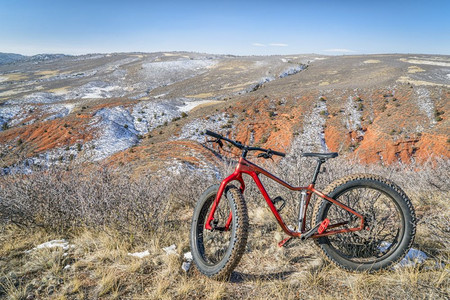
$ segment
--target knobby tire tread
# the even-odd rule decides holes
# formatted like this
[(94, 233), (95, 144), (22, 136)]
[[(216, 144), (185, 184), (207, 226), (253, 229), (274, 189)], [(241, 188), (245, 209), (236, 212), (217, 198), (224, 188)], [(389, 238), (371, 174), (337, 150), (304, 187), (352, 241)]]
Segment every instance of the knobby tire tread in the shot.
[[(410, 213), (411, 221), (411, 237), (407, 246), (403, 248), (402, 254), (396, 259), (391, 261), (382, 268), (385, 269), (400, 262), (407, 253), (413, 244), (416, 231), (416, 218), (414, 209), (411, 201), (403, 190), (393, 182), (381, 176), (370, 174), (352, 174), (336, 180), (327, 186), (323, 192), (326, 196), (332, 194), (335, 189), (349, 182), (357, 180), (371, 180), (386, 185), (398, 193), (407, 206)], [(361, 270), (351, 268), (346, 265), (339, 262), (330, 256), (319, 242), (319, 241), (316, 237), (313, 242), (320, 248), (323, 255), (327, 261), (338, 267), (350, 272), (361, 272)], [(313, 226), (319, 222), (318, 218), (318, 214), (324, 204), (329, 201), (318, 199), (314, 206), (311, 221), (311, 226)], [(363, 270), (366, 271), (373, 272), (373, 270)]]
[[(227, 198), (231, 196), (231, 204), (235, 207), (236, 216), (232, 216), (237, 220), (235, 237), (234, 241), (229, 241), (233, 244), (231, 254), (224, 266), (213, 275), (207, 273), (197, 265), (197, 269), (203, 274), (215, 280), (221, 281), (225, 281), (229, 279), (231, 274), (241, 259), (245, 251), (247, 242), (248, 235), (249, 221), (247, 208), (245, 200), (239, 189), (232, 185), (229, 185), (224, 192)], [(225, 199), (221, 199), (221, 201), (228, 201)]]

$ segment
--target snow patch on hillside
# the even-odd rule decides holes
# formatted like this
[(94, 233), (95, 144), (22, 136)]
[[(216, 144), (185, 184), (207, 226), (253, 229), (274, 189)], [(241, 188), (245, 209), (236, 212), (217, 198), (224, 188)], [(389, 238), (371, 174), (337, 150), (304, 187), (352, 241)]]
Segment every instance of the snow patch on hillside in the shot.
[(431, 124), (435, 124), (436, 122), (434, 118), (433, 119), (435, 108), (434, 104), (430, 96), (430, 91), (424, 88), (417, 88), (416, 91), (417, 100), (417, 104), (419, 108), (429, 119)]
[[(17, 105), (13, 105), (15, 106), (0, 106), (0, 131), (4, 130), (2, 128), (6, 126), (7, 127), (11, 126), (12, 125), (8, 123), (12, 120), (16, 121), (19, 119), (15, 117), (17, 116), (22, 112), (23, 108)], [(19, 122), (21, 121), (20, 119)]]
[(106, 82), (100, 81), (94, 81), (86, 84), (74, 90), (69, 97), (74, 98), (88, 99), (91, 98), (95, 99), (96, 98), (103, 98), (120, 97), (124, 96), (123, 89), (119, 86), (113, 86)]
[(358, 107), (358, 106), (363, 104), (354, 100), (354, 99), (357, 99), (351, 96), (349, 96), (346, 103), (345, 110), (345, 114), (346, 118), (343, 120), (347, 129), (355, 131), (361, 129), (361, 118), (362, 114)]
[(174, 175), (186, 174), (190, 174), (195, 173), (202, 176), (206, 181), (213, 180), (222, 180), (224, 177), (222, 173), (222, 169), (216, 165), (210, 163), (200, 154), (198, 153), (193, 155), (200, 158), (197, 166), (189, 162), (185, 161), (181, 161), (176, 159), (166, 163), (165, 168), (161, 168), (157, 173), (158, 177), (170, 179)]
[(140, 102), (133, 107), (132, 110), (133, 124), (137, 131), (141, 134), (145, 134), (157, 127), (172, 121), (175, 117), (180, 117), (181, 113), (179, 110), (179, 106), (183, 106), (183, 102), (179, 100), (173, 100), (171, 101), (162, 101), (158, 102), (152, 101)]
[(44, 121), (46, 121), (53, 120), (58, 118), (62, 118), (68, 115), (73, 109), (74, 105), (72, 104), (56, 104), (54, 105), (47, 105), (42, 107), (42, 108), (45, 113), (50, 114), (49, 116), (44, 119)]
[(43, 170), (47, 169), (52, 166), (57, 165), (63, 165), (67, 163), (76, 159), (80, 155), (80, 151), (83, 147), (82, 145), (80, 150), (77, 144), (71, 146), (55, 148), (42, 153), (40, 153), (33, 157), (28, 158), (13, 166), (7, 167), (0, 169), (0, 175), (15, 174), (30, 174), (37, 170)]
[(169, 123), (182, 116), (182, 113), (186, 113), (199, 105), (212, 102), (214, 100), (202, 100), (180, 99), (174, 99), (176, 100), (154, 101), (146, 101), (140, 102), (133, 107), (132, 106), (131, 112), (135, 129), (141, 134), (145, 134), (159, 126)]
[(401, 61), (406, 62), (411, 64), (428, 65), (446, 67), (450, 67), (450, 62), (439, 61), (435, 61), (416, 59), (408, 59), (410, 60), (404, 59), (400, 59)]
[(127, 90), (117, 85), (102, 81), (93, 81), (78, 87), (74, 88), (68, 91), (48, 92), (39, 92), (31, 94), (19, 99), (14, 99), (6, 101), (5, 104), (9, 105), (22, 104), (49, 104), (76, 99), (97, 99), (101, 98), (124, 97)]
[(182, 112), (188, 112), (198, 106), (203, 104), (207, 104), (213, 102), (215, 102), (215, 100), (199, 100), (195, 101), (193, 100), (191, 101), (186, 101), (183, 106), (179, 107), (179, 110)]
[(309, 115), (305, 116), (303, 128), (297, 137), (293, 140), (292, 147), (297, 152), (312, 152), (316, 151), (323, 152), (328, 152), (328, 148), (325, 141), (324, 126), (326, 121), (325, 119), (328, 114), (326, 103), (325, 101), (320, 101), (320, 99), (312, 110)]
[(237, 93), (237, 94), (241, 94), (248, 93), (255, 91), (262, 87), (265, 83), (275, 80), (275, 78), (271, 76), (269, 77), (265, 77), (261, 78), (258, 82), (252, 85), (243, 91)]
[[(93, 161), (98, 161), (138, 144), (140, 136), (145, 134), (159, 126), (172, 122), (176, 118), (181, 118), (183, 112), (187, 112), (195, 106), (208, 102), (204, 100), (199, 101), (191, 100), (184, 102), (182, 98), (176, 100), (156, 102), (152, 101), (140, 102), (134, 106), (127, 108), (122, 106), (103, 108), (95, 113), (89, 127), (97, 133), (96, 138), (81, 146), (75, 145), (67, 147), (53, 149), (30, 158), (16, 166), (3, 170), (2, 173), (31, 173), (34, 168), (46, 168), (52, 165), (65, 163), (78, 158), (81, 154), (86, 159)], [(68, 103), (59, 103), (50, 105), (0, 106), (0, 127), (5, 123), (10, 127), (20, 124), (32, 113), (37, 118), (45, 117), (44, 121), (52, 120), (64, 117), (71, 113), (75, 105)], [(222, 119), (213, 116), (210, 120), (196, 121), (186, 127), (184, 136), (196, 140), (200, 140), (199, 130), (205, 126), (214, 129), (226, 124), (225, 115), (222, 115)], [(35, 119), (26, 122), (32, 124)]]
[(5, 104), (9, 105), (22, 104), (49, 104), (62, 101), (64, 100), (64, 96), (53, 93), (42, 92), (38, 92), (27, 96), (21, 99), (15, 99), (6, 101)]
[(99, 134), (98, 138), (86, 144), (90, 150), (88, 156), (91, 160), (96, 161), (101, 160), (117, 152), (122, 151), (138, 143), (138, 134), (139, 132), (134, 126), (133, 118), (128, 110), (121, 106), (118, 107), (106, 108), (101, 109), (95, 113), (92, 126), (97, 129)]
[(38, 154), (36, 157), (30, 159), (30, 162), (32, 162), (32, 165), (41, 167), (42, 168), (47, 168), (53, 165), (60, 165), (70, 161), (74, 160), (79, 156), (81, 151), (85, 148), (81, 143), (81, 140), (79, 146), (76, 144), (69, 146), (57, 148), (52, 149), (43, 153)]
[(96, 98), (111, 98), (112, 96), (111, 92), (119, 88), (120, 87), (116, 87), (108, 86), (108, 87), (101, 88), (103, 87), (92, 87), (87, 90), (81, 98), (83, 99)]
[(105, 54), (88, 54), (86, 55), (75, 57), (74, 61), (78, 61), (93, 60), (102, 58), (108, 55)]
[[(72, 110), (74, 106), (73, 104), (57, 104), (49, 105), (51, 104), (41, 105), (28, 105), (6, 105), (0, 106), (0, 132), (4, 127), (8, 128), (23, 124), (26, 125), (33, 124), (36, 120), (46, 116), (43, 120), (46, 121), (64, 117), (68, 115)], [(25, 123), (24, 121), (25, 119), (28, 119)], [(30, 119), (30, 116), (34, 117)]]
[(116, 70), (123, 66), (140, 60), (140, 58), (135, 56), (133, 57), (128, 57), (118, 60), (113, 61), (104, 65), (100, 68), (99, 67), (99, 71), (109, 71)]
[(205, 142), (205, 137), (204, 132), (206, 129), (217, 132), (220, 132), (222, 127), (228, 123), (225, 112), (220, 114), (216, 114), (203, 119), (198, 119), (194, 120), (187, 124), (182, 127), (181, 133), (177, 139), (188, 139), (196, 141), (200, 143)]
[(296, 65), (298, 66), (294, 66), (290, 67), (284, 71), (279, 75), (279, 78), (283, 78), (288, 76), (296, 74), (306, 69), (306, 65)]
[(149, 89), (153, 89), (157, 87), (167, 85), (184, 80), (204, 72), (210, 67), (218, 63), (216, 62), (218, 61), (207, 59), (194, 60), (184, 59), (182, 60), (146, 63), (142, 65), (143, 69), (140, 74), (144, 76), (147, 85)]
[[(8, 128), (16, 126), (21, 124), (28, 125), (34, 123), (37, 119), (30, 119), (26, 122), (23, 121), (28, 118), (32, 114), (36, 114), (37, 107), (32, 105), (10, 105), (6, 106), (0, 107), (0, 125), (2, 128), (6, 122)], [(38, 113), (41, 111), (38, 111), (36, 117), (39, 117), (43, 114)]]
[(86, 77), (90, 77), (96, 75), (98, 71), (96, 70), (92, 70), (88, 71), (82, 72), (67, 73), (55, 74), (57, 75), (37, 79), (32, 81), (32, 82), (37, 83), (47, 82), (63, 80), (72, 79), (80, 79)]

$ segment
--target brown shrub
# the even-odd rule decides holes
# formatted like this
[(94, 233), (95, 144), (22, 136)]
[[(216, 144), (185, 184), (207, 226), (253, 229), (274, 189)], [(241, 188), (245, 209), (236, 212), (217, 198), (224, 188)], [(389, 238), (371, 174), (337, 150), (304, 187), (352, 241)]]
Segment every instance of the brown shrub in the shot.
[[(162, 232), (175, 224), (179, 224), (180, 218), (187, 219), (185, 215), (190, 215), (195, 203), (202, 191), (212, 184), (219, 182), (205, 171), (186, 169), (176, 174), (165, 175), (148, 173), (135, 177), (131, 177), (132, 171), (125, 168), (116, 169), (94, 166), (87, 171), (81, 167), (74, 167), (70, 171), (56, 168), (27, 175), (12, 175), (0, 177), (0, 220), (3, 224), (11, 223), (23, 226), (38, 226), (53, 231), (62, 232), (80, 227), (97, 228), (104, 226), (111, 227), (122, 232)], [(446, 230), (449, 224), (444, 215), (429, 213), (439, 209), (445, 209), (450, 187), (450, 161), (445, 159), (435, 159), (424, 165), (412, 164), (400, 164), (387, 166), (377, 165), (364, 165), (341, 157), (327, 161), (319, 177), (316, 188), (322, 190), (335, 179), (353, 173), (371, 173), (381, 175), (394, 181), (408, 194), (419, 211), (418, 217), (419, 225), (423, 223), (425, 228), (435, 228), (431, 230), (424, 230), (440, 248), (449, 246)], [(278, 163), (267, 161), (262, 165), (296, 187), (308, 185), (315, 167), (315, 160), (300, 157), (299, 153), (292, 153)], [(283, 217), (288, 224), (295, 224), (299, 200), (299, 195), (264, 177), (260, 177), (272, 199), (280, 195), (288, 203), (283, 211)], [(256, 185), (246, 179), (247, 185), (245, 196), (250, 210), (266, 205)], [(223, 177), (232, 172), (233, 165), (224, 165), (221, 171)], [(310, 215), (315, 200), (307, 211)], [(260, 164), (261, 160), (252, 159)]]
[(182, 173), (176, 176), (159, 176), (152, 174), (145, 174), (136, 179), (131, 176), (129, 170), (105, 168), (97, 166), (87, 172), (79, 166), (69, 171), (56, 168), (27, 175), (18, 174), (0, 177), (0, 222), (5, 223), (11, 223), (21, 226), (36, 226), (59, 232), (85, 226), (95, 228), (102, 226), (111, 226), (119, 230), (128, 232), (136, 230), (147, 231), (155, 231), (175, 215), (171, 214), (175, 208), (193, 206), (196, 196), (201, 188), (205, 188), (205, 183), (209, 180), (198, 181), (201, 178)]

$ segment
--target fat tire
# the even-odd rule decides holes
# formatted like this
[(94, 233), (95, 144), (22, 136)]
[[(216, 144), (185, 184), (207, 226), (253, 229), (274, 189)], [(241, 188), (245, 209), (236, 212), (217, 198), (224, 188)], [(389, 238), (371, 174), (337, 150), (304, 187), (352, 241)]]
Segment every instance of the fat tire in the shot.
[(231, 230), (230, 245), (221, 261), (214, 265), (207, 264), (203, 258), (201, 247), (199, 240), (199, 227), (205, 226), (198, 223), (207, 218), (210, 211), (210, 207), (219, 189), (219, 185), (213, 185), (208, 188), (200, 197), (194, 210), (191, 226), (190, 239), (190, 244), (194, 263), (199, 271), (203, 274), (213, 279), (223, 281), (228, 280), (232, 272), (239, 262), (245, 250), (248, 236), (248, 229), (249, 225), (247, 207), (243, 196), (239, 189), (232, 185), (228, 185), (224, 192), (225, 197), (222, 197), (221, 201), (228, 201), (232, 214), (233, 220)]
[[(328, 195), (330, 198), (334, 198), (344, 193), (350, 189), (361, 187), (368, 187), (383, 192), (391, 198), (397, 207), (401, 217), (403, 229), (402, 237), (397, 238), (399, 245), (393, 252), (383, 259), (372, 263), (356, 263), (347, 259), (343, 256), (331, 246), (328, 237), (322, 237), (315, 239), (315, 243), (319, 246), (327, 260), (339, 267), (348, 271), (365, 272), (372, 272), (388, 268), (396, 264), (407, 254), (413, 243), (416, 230), (416, 218), (414, 209), (412, 203), (403, 190), (393, 182), (380, 176), (369, 174), (355, 174), (337, 180), (332, 183), (324, 190), (324, 194)], [(313, 210), (312, 223), (317, 224), (323, 220), (326, 212), (332, 204), (330, 201), (322, 200), (316, 203)]]

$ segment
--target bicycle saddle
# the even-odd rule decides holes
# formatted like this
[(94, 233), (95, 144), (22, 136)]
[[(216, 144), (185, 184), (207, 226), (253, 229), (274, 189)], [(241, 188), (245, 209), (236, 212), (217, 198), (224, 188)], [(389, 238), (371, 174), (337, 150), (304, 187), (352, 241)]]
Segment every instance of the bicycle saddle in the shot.
[(305, 157), (316, 157), (322, 159), (327, 159), (334, 158), (338, 156), (338, 153), (334, 152), (330, 153), (302, 153), (302, 156)]

